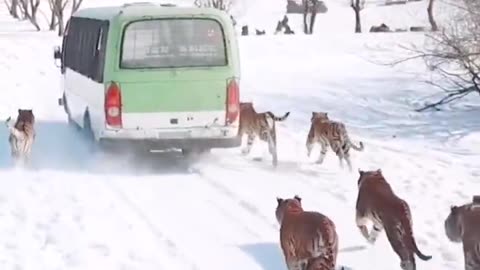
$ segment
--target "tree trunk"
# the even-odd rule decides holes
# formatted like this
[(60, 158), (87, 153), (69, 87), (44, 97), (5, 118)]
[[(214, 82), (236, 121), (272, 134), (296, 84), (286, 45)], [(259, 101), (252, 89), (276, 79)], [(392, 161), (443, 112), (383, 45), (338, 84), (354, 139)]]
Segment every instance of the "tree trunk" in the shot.
[(9, 11), (12, 16), (16, 19), (19, 19), (18, 10), (18, 4), (19, 6), (18, 0), (12, 0), (11, 3), (10, 11)]
[(30, 20), (32, 24), (33, 24), (37, 31), (40, 31), (41, 29), (40, 25), (38, 24), (37, 15), (38, 8), (40, 4), (40, 0), (35, 0), (35, 3), (34, 0), (30, 0), (31, 13), (31, 17)]
[(33, 26), (35, 27), (36, 31), (40, 31), (41, 29), (41, 28), (38, 23), (37, 19), (36, 14), (32, 14), (29, 19)]
[(360, 11), (357, 9), (355, 9), (355, 33), (360, 33), (362, 32), (361, 27)]
[(309, 34), (313, 34), (314, 24), (315, 24), (315, 20), (317, 13), (317, 8), (318, 0), (312, 0), (312, 7), (311, 11), (310, 26)]
[(56, 16), (54, 11), (52, 9), (51, 15), (49, 29), (49, 31), (54, 31), (56, 27), (57, 22), (56, 21)]
[[(351, 6), (355, 13), (355, 33), (360, 33), (362, 32), (361, 27), (361, 22), (360, 13), (361, 9), (360, 4), (360, 0), (356, 0), (352, 0)], [(353, 2), (355, 1), (355, 3)]]
[(429, 0), (429, 4), (427, 9), (428, 17), (431, 27), (431, 31), (438, 31), (438, 26), (434, 18), (433, 13), (433, 8), (434, 0)]
[(73, 0), (71, 14), (75, 13), (79, 8), (81, 5), (83, 1), (84, 0)]
[(42, 30), (41, 29), (38, 23), (37, 18), (37, 14), (38, 8), (40, 4), (40, 0), (35, 0), (37, 1), (32, 0), (28, 1), (29, 0), (21, 0), (20, 4), (21, 4), (25, 18), (28, 19), (35, 28), (38, 31)]
[(307, 34), (308, 34), (308, 25), (307, 21), (308, 9), (308, 5), (307, 1), (309, 0), (305, 0), (301, 1), (303, 2), (304, 9), (303, 14), (303, 19), (304, 33)]
[(58, 35), (59, 37), (64, 35), (64, 31), (65, 31), (63, 11), (60, 11), (58, 18)]

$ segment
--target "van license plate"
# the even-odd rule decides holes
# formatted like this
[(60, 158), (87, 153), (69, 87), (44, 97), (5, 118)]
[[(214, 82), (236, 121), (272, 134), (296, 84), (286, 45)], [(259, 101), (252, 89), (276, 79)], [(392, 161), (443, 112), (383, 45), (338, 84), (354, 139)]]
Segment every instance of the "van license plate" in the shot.
[(177, 138), (183, 138), (190, 137), (190, 132), (184, 131), (173, 131), (169, 132), (161, 132), (157, 133), (157, 138), (160, 139)]

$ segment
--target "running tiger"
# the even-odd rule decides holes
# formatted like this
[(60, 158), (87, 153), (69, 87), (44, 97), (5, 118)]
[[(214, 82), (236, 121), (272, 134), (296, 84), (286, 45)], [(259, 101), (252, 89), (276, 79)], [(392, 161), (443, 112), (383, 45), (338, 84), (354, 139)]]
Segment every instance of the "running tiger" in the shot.
[(329, 145), (333, 152), (335, 152), (339, 160), (341, 169), (344, 167), (343, 160), (346, 160), (350, 171), (352, 171), (352, 166), (349, 152), (351, 147), (355, 150), (360, 151), (364, 150), (363, 142), (359, 142), (359, 146), (353, 144), (349, 137), (344, 123), (336, 121), (330, 120), (327, 112), (312, 112), (311, 125), (306, 141), (307, 155), (309, 158), (315, 143), (319, 143), (321, 147), (320, 155), (316, 163), (321, 165), (323, 162)]
[(317, 212), (303, 210), (300, 197), (297, 195), (293, 198), (285, 199), (277, 197), (277, 207), (275, 213), (277, 220), (280, 225), (280, 242), (288, 270), (335, 270), (338, 251), (338, 236), (334, 222), (324, 215)]
[(275, 167), (278, 162), (277, 153), (275, 121), (283, 121), (287, 119), (290, 113), (291, 112), (286, 112), (284, 116), (280, 117), (275, 116), (272, 112), (269, 111), (261, 113), (257, 113), (254, 108), (252, 102), (240, 102), (240, 120), (238, 136), (242, 138), (244, 134), (248, 134), (247, 145), (242, 151), (243, 156), (250, 153), (254, 141), (257, 136), (263, 141), (268, 142), (269, 152), (273, 158), (272, 162)]
[(480, 224), (480, 196), (474, 196), (472, 202), (459, 206), (451, 206), (450, 212), (444, 223), (445, 233), (448, 239), (454, 243), (458, 243), (462, 242), (464, 255), (464, 270), (476, 270), (480, 269), (480, 230), (479, 232)]
[(11, 116), (6, 121), (6, 125), (10, 132), (8, 140), (11, 148), (11, 156), (14, 160), (16, 164), (20, 163), (24, 165), (30, 161), (32, 146), (36, 136), (35, 131), (34, 125), (35, 121), (35, 117), (32, 110), (28, 110), (18, 109), (18, 114), (16, 122), (12, 127), (11, 122)]
[[(413, 234), (411, 213), (408, 204), (394, 193), (390, 185), (383, 176), (381, 169), (374, 171), (365, 171), (359, 170), (358, 188), (359, 190), (356, 205), (356, 223), (361, 233), (367, 240), (370, 244), (374, 244), (381, 232), (385, 230), (389, 242), (401, 261), (400, 266), (403, 270), (415, 270), (416, 266), (414, 253), (421, 259), (427, 261), (433, 257), (422, 254), (418, 248)], [(369, 234), (366, 224), (369, 220), (373, 223), (373, 228)]]

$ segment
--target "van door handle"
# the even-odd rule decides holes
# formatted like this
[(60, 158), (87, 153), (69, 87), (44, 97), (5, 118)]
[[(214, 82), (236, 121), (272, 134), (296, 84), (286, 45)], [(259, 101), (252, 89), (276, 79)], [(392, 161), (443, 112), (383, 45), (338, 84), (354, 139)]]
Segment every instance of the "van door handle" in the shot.
[(170, 123), (173, 124), (178, 124), (178, 119), (174, 118), (172, 118), (171, 120), (170, 118)]

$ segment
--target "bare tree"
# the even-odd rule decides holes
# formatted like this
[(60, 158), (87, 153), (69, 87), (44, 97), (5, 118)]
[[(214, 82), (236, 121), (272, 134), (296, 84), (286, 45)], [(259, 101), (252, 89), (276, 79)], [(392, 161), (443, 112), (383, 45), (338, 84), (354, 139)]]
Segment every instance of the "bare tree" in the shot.
[(351, 0), (350, 7), (354, 10), (355, 16), (355, 33), (360, 33), (362, 32), (361, 27), (361, 20), (360, 13), (364, 6), (365, 2), (365, 0)]
[[(58, 36), (63, 36), (65, 29), (65, 10), (67, 6), (70, 2), (70, 0), (49, 0), (50, 10), (51, 8), (52, 16), (50, 22), (49, 30), (55, 30), (58, 25)], [(71, 14), (75, 13), (79, 8), (83, 1), (84, 0), (73, 0), (72, 4), (71, 5)]]
[(457, 10), (456, 15), (453, 20), (440, 31), (426, 34), (427, 40), (425, 48), (418, 49), (413, 46), (405, 48), (414, 54), (410, 57), (394, 62), (395, 64), (418, 58), (423, 59), (429, 69), (434, 71), (435, 76), (433, 80), (426, 82), (446, 92), (444, 96), (438, 100), (427, 104), (416, 111), (423, 111), (432, 108), (438, 110), (440, 106), (460, 99), (472, 93), (480, 94), (480, 2), (476, 0), (463, 0), (465, 5), (460, 5), (457, 1), (451, 8)]
[[(312, 34), (315, 22), (315, 20), (318, 10), (318, 0), (302, 0), (304, 9), (303, 13), (303, 17), (304, 33), (307, 34)], [(307, 22), (307, 18), (310, 13), (310, 22)]]
[(429, 0), (428, 8), (427, 9), (428, 19), (431, 26), (431, 31), (438, 31), (438, 26), (434, 18), (433, 12), (433, 8), (434, 2), (436, 0)]
[(80, 7), (83, 1), (84, 0), (73, 0), (72, 5), (71, 14), (74, 14)]
[(4, 0), (4, 2), (6, 5), (9, 11), (9, 14), (13, 17), (17, 19), (20, 19), (18, 12), (19, 7), (19, 3), (18, 0)]
[(19, 0), (20, 5), (19, 6), (19, 7), (25, 18), (27, 18), (32, 24), (36, 29), (37, 31), (41, 30), (40, 26), (38, 23), (37, 18), (37, 14), (40, 3), (40, 0)]
[[(64, 12), (67, 5), (69, 1), (67, 0), (49, 0), (49, 4), (51, 8), (52, 14), (52, 20), (50, 24), (50, 27), (53, 23), (53, 28), (54, 29), (50, 28), (50, 30), (56, 30), (55, 29), (56, 24), (58, 24), (58, 36), (62, 36), (64, 31)], [(53, 20), (58, 21), (58, 23), (54, 22), (53, 21)]]
[(50, 0), (48, 1), (51, 13), (50, 21), (49, 25), (49, 29), (50, 31), (54, 31), (55, 30), (57, 25), (58, 25), (57, 18), (55, 11), (55, 0)]

